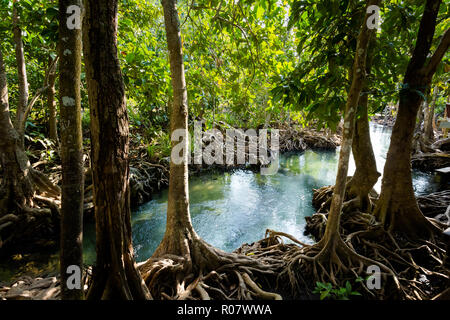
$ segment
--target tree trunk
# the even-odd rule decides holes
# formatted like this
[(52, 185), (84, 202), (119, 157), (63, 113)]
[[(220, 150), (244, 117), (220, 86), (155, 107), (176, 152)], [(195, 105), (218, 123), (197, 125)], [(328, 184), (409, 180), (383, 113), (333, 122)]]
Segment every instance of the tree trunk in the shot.
[(377, 170), (376, 162), (372, 146), (370, 135), (370, 130), (368, 118), (368, 95), (365, 94), (359, 97), (359, 118), (356, 120), (354, 136), (352, 144), (352, 149), (356, 167), (355, 173), (347, 185), (348, 199), (357, 198), (360, 202), (359, 208), (364, 211), (371, 210), (370, 205), (369, 194), (378, 180), (380, 174)]
[[(14, 210), (17, 206), (21, 207), (30, 205), (34, 192), (30, 169), (30, 164), (27, 156), (22, 148), (22, 142), (19, 135), (13, 125), (10, 116), (6, 72), (2, 53), (0, 49), (0, 135), (3, 139), (0, 139), (0, 150), (1, 162), (3, 170), (3, 187), (6, 195), (1, 199), (0, 208), (5, 211)], [(0, 211), (0, 215), (5, 212)]]
[(176, 5), (176, 0), (164, 0), (162, 1), (171, 72), (171, 81), (173, 89), (173, 99), (170, 112), (170, 124), (171, 134), (176, 130), (183, 130), (183, 142), (171, 141), (172, 150), (175, 145), (184, 144), (183, 161), (177, 164), (171, 156), (166, 230), (162, 241), (153, 254), (153, 258), (161, 257), (167, 254), (181, 256), (185, 258), (184, 266), (187, 273), (191, 272), (193, 267), (197, 271), (203, 269), (209, 269), (213, 270), (219, 266), (221, 262), (218, 255), (223, 253), (212, 247), (201, 239), (195, 231), (192, 225), (189, 207), (188, 168), (188, 103), (182, 49), (181, 36), (179, 26), (179, 20)]
[(93, 171), (97, 261), (94, 271), (93, 282), (88, 294), (88, 299), (112, 298), (121, 299), (148, 299), (150, 295), (136, 267), (133, 255), (131, 228), (129, 177), (129, 128), (123, 80), (117, 54), (117, 22), (118, 0), (86, 0), (83, 33), (83, 48), (85, 60), (91, 120), (91, 155)]
[(433, 97), (431, 102), (428, 106), (427, 111), (426, 109), (424, 128), (424, 139), (430, 144), (434, 142), (434, 130), (433, 125), (435, 109), (436, 102), (439, 90), (439, 86), (435, 86), (433, 90)]
[(58, 142), (57, 123), (57, 115), (56, 102), (54, 98), (55, 96), (55, 90), (56, 72), (51, 72), (51, 66), (54, 61), (51, 57), (49, 57), (48, 66), (48, 70), (47, 79), (48, 83), (47, 96), (47, 104), (49, 112), (49, 136), (52, 141)]
[(21, 140), (22, 146), (24, 143), (24, 136), (26, 119), (25, 116), (28, 103), (29, 94), (28, 89), (28, 84), (24, 54), (23, 42), (22, 41), (21, 29), (19, 25), (19, 19), (16, 7), (13, 4), (13, 15), (12, 19), (13, 31), (13, 38), (15, 45), (15, 51), (18, 74), (19, 90), (19, 98), (17, 106), (16, 116), (14, 125)]
[[(180, 34), (178, 14), (175, 0), (163, 0), (164, 19), (169, 53), (171, 76), (173, 91), (173, 99), (170, 114), (170, 124), (171, 134), (175, 129), (180, 129), (184, 131), (184, 135), (183, 142), (185, 149), (182, 163), (176, 164), (171, 158), (169, 185), (167, 217), (166, 231), (163, 240), (155, 252), (154, 256), (158, 256), (169, 252), (173, 254), (185, 255), (190, 252), (188, 242), (184, 240), (186, 234), (193, 237), (198, 237), (195, 232), (192, 226), (189, 209), (188, 170), (188, 155), (186, 151), (188, 150), (188, 107), (187, 92), (182, 54), (182, 47)], [(172, 141), (172, 148), (179, 143), (177, 141)]]
[[(338, 169), (327, 223), (325, 233), (320, 242), (323, 247), (323, 254), (333, 254), (337, 244), (345, 246), (340, 237), (339, 231), (340, 219), (343, 202), (345, 195), (349, 161), (350, 153), (353, 141), (353, 137), (355, 126), (355, 118), (361, 91), (365, 82), (366, 66), (366, 60), (368, 45), (372, 31), (368, 29), (366, 22), (368, 17), (367, 13), (364, 19), (358, 36), (352, 73), (352, 80), (345, 108), (345, 113), (342, 142), (338, 165)], [(370, 0), (367, 5), (375, 5), (380, 2), (377, 0)]]
[[(347, 184), (347, 198), (351, 201), (356, 201), (356, 207), (363, 212), (368, 212), (372, 210), (369, 195), (381, 174), (377, 170), (376, 161), (371, 141), (369, 120), (368, 115), (368, 104), (369, 98), (367, 93), (365, 93), (359, 96), (357, 115), (355, 122), (355, 126), (352, 144), (352, 151), (356, 168), (354, 175)], [(368, 45), (366, 61), (366, 77), (370, 74), (373, 61), (373, 56), (372, 52), (375, 46), (375, 41), (376, 33), (371, 38)], [(369, 84), (365, 83), (362, 90), (367, 92), (369, 89)], [(352, 75), (350, 72), (350, 77), (352, 80)], [(355, 206), (350, 207), (355, 208)]]
[[(423, 132), (424, 125), (425, 111), (427, 108), (428, 110), (428, 102), (424, 100), (421, 104), (419, 108), (419, 110), (417, 118), (416, 128), (416, 132)], [(429, 99), (429, 93), (426, 94), (427, 99)]]
[(401, 231), (413, 237), (429, 234), (435, 228), (423, 215), (418, 207), (413, 188), (411, 170), (411, 158), (412, 142), (417, 114), (423, 99), (422, 98), (430, 84), (433, 74), (446, 51), (450, 43), (450, 34), (448, 30), (445, 34), (435, 53), (426, 65), (435, 30), (436, 20), (441, 0), (427, 0), (419, 28), (417, 42), (403, 81), (403, 87), (399, 95), (399, 106), (397, 118), (392, 133), (390, 146), (388, 152), (383, 176), (381, 193), (374, 212), (375, 216), (383, 223), (388, 230), (394, 231)]
[[(83, 203), (84, 175), (82, 159), (81, 99), (80, 92), (81, 58), (81, 29), (68, 29), (66, 21), (68, 21), (67, 8), (72, 5), (82, 6), (81, 0), (59, 0), (59, 54), (60, 58), (59, 71), (59, 99), (61, 108), (61, 152), (62, 174), (61, 211), (60, 271), (61, 275), (61, 298), (65, 300), (78, 300), (83, 299), (83, 287), (77, 288), (68, 288), (67, 281), (70, 275), (66, 272), (71, 265), (78, 266), (82, 271), (83, 261), (82, 251), (83, 219)], [(49, 74), (49, 84), (53, 91), (49, 90), (49, 105), (54, 109), (53, 97), (54, 89), (54, 79), (50, 80), (51, 76)], [(49, 123), (56, 125), (55, 112)], [(53, 139), (57, 139), (55, 126)]]
[[(163, 297), (170, 295), (176, 299), (187, 299), (193, 291), (200, 291), (201, 299), (208, 299), (209, 295), (203, 287), (204, 278), (218, 273), (218, 267), (222, 275), (239, 281), (239, 291), (237, 298), (250, 297), (248, 290), (258, 297), (281, 299), (280, 295), (264, 293), (262, 296), (259, 286), (244, 272), (241, 276), (241, 268), (247, 267), (252, 269), (252, 278), (265, 273), (276, 274), (268, 269), (274, 268), (249, 257), (232, 253), (227, 253), (213, 247), (199, 237), (192, 226), (189, 208), (188, 177), (188, 105), (179, 21), (176, 5), (176, 0), (162, 0), (167, 41), (168, 45), (171, 74), (171, 81), (173, 89), (173, 99), (170, 112), (170, 119), (171, 137), (175, 138), (173, 134), (177, 129), (176, 136), (182, 136), (182, 141), (171, 141), (172, 153), (171, 157), (166, 231), (162, 240), (152, 257), (140, 267), (145, 280), (154, 296)], [(173, 151), (175, 146), (183, 146), (183, 153), (175, 155)], [(237, 290), (232, 290), (224, 296), (236, 294)], [(213, 290), (217, 292), (223, 290), (223, 283), (220, 279), (220, 290)]]

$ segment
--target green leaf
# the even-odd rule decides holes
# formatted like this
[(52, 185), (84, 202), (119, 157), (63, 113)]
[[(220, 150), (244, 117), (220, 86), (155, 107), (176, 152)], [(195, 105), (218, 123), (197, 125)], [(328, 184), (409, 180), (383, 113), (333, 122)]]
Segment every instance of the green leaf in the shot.
[(323, 300), (329, 296), (329, 291), (323, 291), (320, 295), (320, 300)]
[(59, 11), (58, 9), (54, 7), (51, 7), (47, 9), (45, 15), (46, 13), (46, 15), (49, 20), (53, 20), (51, 19), (58, 17)]
[(352, 287), (349, 281), (346, 281), (346, 285), (345, 283), (346, 289), (349, 293), (350, 292), (352, 291)]
[(256, 16), (258, 20), (261, 20), (263, 18), (264, 12), (264, 8), (262, 6), (258, 6), (256, 13)]

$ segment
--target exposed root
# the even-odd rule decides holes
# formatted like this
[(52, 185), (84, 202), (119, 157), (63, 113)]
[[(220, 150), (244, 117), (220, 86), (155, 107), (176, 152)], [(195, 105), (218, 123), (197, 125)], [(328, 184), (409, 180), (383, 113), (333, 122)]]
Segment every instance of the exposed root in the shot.
[[(263, 287), (274, 288), (277, 272), (282, 269), (283, 262), (266, 254), (270, 249), (265, 252), (259, 250), (250, 252), (249, 248), (241, 250), (247, 254), (227, 253), (212, 247), (200, 239), (194, 239), (190, 245), (191, 250), (190, 255), (181, 256), (168, 254), (156, 258), (152, 258), (138, 267), (153, 297), (157, 299), (200, 300), (218, 299), (223, 300), (246, 300), (254, 298), (260, 299), (281, 300), (281, 295), (266, 291)], [(258, 243), (268, 248), (269, 239), (263, 239)]]
[[(379, 291), (370, 290), (370, 294), (376, 294), (376, 298), (398, 298), (416, 300), (422, 300), (429, 299), (450, 285), (450, 270), (444, 266), (445, 250), (445, 243), (435, 235), (428, 239), (416, 240), (408, 239), (403, 235), (391, 233), (375, 222), (372, 215), (358, 212), (341, 214), (341, 233), (347, 247), (362, 255), (386, 266), (398, 280), (398, 285), (389, 285), (389, 291), (384, 287)], [(322, 218), (325, 214), (315, 214), (308, 220), (308, 230), (312, 231), (315, 238), (322, 238), (327, 219)], [(321, 277), (318, 273), (318, 279), (329, 281), (337, 278), (333, 269), (334, 278), (330, 272)], [(310, 253), (306, 250), (305, 256), (309, 257), (313, 254), (317, 254), (317, 248)], [(339, 256), (346, 258), (346, 253), (342, 252)], [(323, 271), (322, 267), (315, 266), (315, 268)]]
[[(313, 198), (312, 203), (317, 212), (325, 213), (329, 211), (334, 188), (334, 186), (325, 186), (318, 189), (313, 189)], [(343, 211), (351, 211), (362, 208), (362, 201), (358, 197), (354, 198), (348, 196), (346, 191), (346, 196), (345, 201), (343, 205)], [(378, 198), (378, 194), (375, 190), (371, 190), (369, 194), (369, 202), (368, 207), (372, 207), (374, 201)], [(348, 177), (347, 181), (347, 192), (350, 184), (350, 182), (352, 177)]]
[(51, 181), (50, 180), (46, 175), (39, 171), (34, 169), (30, 170), (33, 180), (34, 184), (38, 192), (42, 193), (42, 194), (47, 196), (56, 198), (60, 197), (61, 193), (61, 189)]
[(242, 276), (244, 280), (244, 281), (256, 294), (258, 298), (265, 300), (282, 300), (282, 299), (281, 295), (264, 291), (260, 288), (258, 286), (249, 276), (247, 273), (243, 273)]
[(434, 218), (439, 221), (444, 222), (450, 223), (449, 218), (445, 214), (447, 209), (450, 204), (450, 190), (444, 190), (444, 191), (432, 193), (430, 194), (417, 197), (417, 201), (420, 209), (425, 216), (429, 217)]
[(316, 281), (324, 283), (330, 282), (337, 287), (344, 287), (346, 281), (355, 281), (356, 278), (365, 276), (366, 268), (372, 265), (378, 266), (383, 272), (381, 273), (385, 284), (389, 284), (381, 289), (381, 291), (376, 294), (370, 291), (362, 281), (360, 285), (369, 297), (373, 298), (377, 295), (384, 295), (387, 288), (391, 294), (394, 287), (398, 293), (402, 294), (402, 288), (394, 271), (382, 263), (359, 254), (346, 244), (338, 235), (331, 239), (323, 240), (312, 246), (307, 246), (300, 248), (296, 248), (287, 253), (284, 258), (287, 262), (286, 268), (280, 274), (280, 280), (290, 285), (294, 298), (298, 292), (306, 291), (311, 296)]
[(267, 238), (280, 237), (285, 237), (298, 244), (302, 246), (308, 246), (307, 244), (300, 241), (291, 235), (288, 234), (283, 232), (278, 232), (267, 228), (265, 237)]
[(280, 151), (282, 152), (303, 151), (308, 148), (317, 149), (321, 149), (334, 150), (340, 143), (340, 138), (336, 135), (331, 135), (329, 136), (323, 132), (319, 132), (315, 130), (308, 128), (304, 128), (293, 126), (286, 126), (280, 125)]
[[(0, 223), (0, 247), (7, 252), (30, 250), (35, 247), (41, 247), (54, 246), (59, 228), (60, 208), (60, 188), (43, 173), (31, 167), (29, 168), (34, 191), (31, 197), (23, 203), (14, 202), (15, 208), (10, 212), (6, 211), (4, 215), (0, 215), (0, 222), (4, 220), (4, 223)], [(6, 193), (5, 202), (11, 202), (6, 197), (12, 196)]]
[(167, 167), (161, 164), (154, 164), (141, 160), (132, 163), (130, 167), (130, 175), (131, 203), (135, 206), (140, 205), (147, 201), (151, 200), (153, 194), (168, 186), (169, 182), (169, 173)]
[(424, 170), (433, 170), (450, 166), (450, 154), (439, 152), (434, 153), (421, 153), (413, 155), (411, 160), (412, 168)]

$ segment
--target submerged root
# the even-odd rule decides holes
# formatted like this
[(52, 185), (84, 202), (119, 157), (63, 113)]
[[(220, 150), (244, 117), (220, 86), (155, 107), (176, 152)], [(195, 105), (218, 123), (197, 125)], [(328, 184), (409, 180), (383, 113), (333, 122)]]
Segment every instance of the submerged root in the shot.
[(282, 295), (264, 290), (274, 288), (277, 272), (282, 269), (283, 261), (274, 258), (272, 253), (276, 252), (272, 239), (264, 239), (250, 248), (250, 246), (238, 250), (239, 253), (226, 253), (209, 245), (201, 239), (191, 240), (189, 254), (181, 255), (164, 254), (158, 257), (152, 257), (144, 263), (140, 264), (138, 268), (154, 299), (177, 300), (207, 300), (211, 299), (226, 300), (244, 300), (259, 299), (280, 300)]

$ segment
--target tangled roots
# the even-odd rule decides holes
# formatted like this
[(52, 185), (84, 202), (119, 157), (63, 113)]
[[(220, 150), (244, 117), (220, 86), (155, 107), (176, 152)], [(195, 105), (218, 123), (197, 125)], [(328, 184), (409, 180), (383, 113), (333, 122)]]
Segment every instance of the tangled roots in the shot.
[(175, 300), (208, 300), (212, 299), (225, 300), (245, 300), (258, 299), (281, 300), (281, 295), (264, 290), (263, 288), (273, 289), (277, 274), (282, 267), (283, 262), (273, 257), (275, 250), (270, 244), (269, 239), (265, 239), (251, 245), (245, 245), (234, 253), (226, 253), (210, 246), (200, 240), (193, 246), (194, 250), (188, 255), (183, 256), (167, 254), (160, 257), (149, 259), (138, 267), (153, 297), (157, 299)]
[[(370, 290), (370, 296), (380, 298), (397, 298), (413, 300), (419, 300), (430, 299), (441, 292), (450, 285), (450, 270), (443, 263), (446, 251), (446, 245), (438, 236), (433, 236), (429, 239), (409, 239), (401, 234), (394, 234), (384, 229), (381, 225), (377, 224), (372, 215), (355, 211), (341, 214), (341, 233), (344, 244), (355, 253), (383, 265), (394, 280), (394, 286), (389, 285), (389, 290), (383, 286), (381, 290)], [(307, 229), (317, 240), (323, 237), (327, 219), (327, 214), (317, 213), (307, 219)], [(324, 273), (326, 278), (315, 274), (313, 265), (313, 275), (318, 281), (333, 282), (333, 277), (329, 274)], [(317, 255), (318, 247), (305, 250), (301, 255), (308, 257)], [(347, 250), (343, 251), (335, 250), (339, 257), (346, 259)], [(351, 266), (350, 262), (347, 262), (346, 267)], [(332, 257), (331, 261), (336, 260), (336, 257)], [(309, 257), (303, 260), (311, 260)]]

